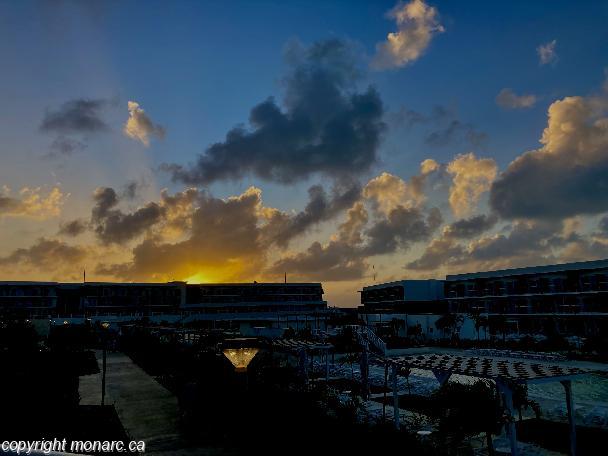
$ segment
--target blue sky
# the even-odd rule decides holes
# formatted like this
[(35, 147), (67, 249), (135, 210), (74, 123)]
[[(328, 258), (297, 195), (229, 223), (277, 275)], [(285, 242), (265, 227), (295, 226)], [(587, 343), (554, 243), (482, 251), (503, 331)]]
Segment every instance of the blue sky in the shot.
[[(40, 237), (106, 254), (116, 259), (151, 234), (147, 231), (127, 245), (100, 245), (94, 228), (77, 239), (57, 238), (57, 224), (90, 217), (92, 193), (99, 187), (123, 188), (130, 181), (144, 182), (136, 199), (121, 201), (124, 215), (159, 198), (160, 189), (167, 187), (170, 193), (182, 191), (186, 186), (158, 168), (162, 163), (190, 164), (213, 143), (224, 141), (226, 133), (237, 124), (247, 125), (251, 109), (271, 96), (281, 108), (288, 68), (283, 57), (289, 43), (300, 42), (304, 48), (327, 39), (340, 39), (353, 50), (360, 73), (351, 90), (362, 92), (370, 85), (376, 88), (384, 106), (385, 129), (373, 163), (354, 177), (363, 185), (386, 170), (406, 182), (419, 173), (419, 164), (429, 158), (446, 167), (459, 154), (470, 153), (494, 160), (499, 178), (517, 156), (540, 147), (539, 140), (548, 121), (547, 112), (551, 104), (568, 96), (591, 97), (601, 92), (608, 60), (608, 2), (537, 2), (437, 1), (426, 4), (444, 31), (434, 34), (419, 56), (404, 64), (381, 70), (370, 68), (378, 43), (385, 43), (388, 32), (397, 32), (395, 18), (386, 15), (394, 8), (406, 6), (392, 1), (228, 1), (150, 1), (80, 2), (66, 1), (40, 2), (0, 1), (0, 119), (0, 159), (0, 187), (8, 186), (14, 199), (22, 188), (38, 188), (41, 196), (58, 186), (66, 197), (59, 212), (48, 216), (14, 213), (0, 217), (0, 258), (9, 258), (13, 248), (29, 249)], [(308, 201), (308, 187), (321, 183), (329, 192), (333, 178), (320, 172), (285, 184), (246, 173), (236, 180), (222, 179), (198, 185), (220, 199), (242, 194), (252, 185), (262, 189), (264, 205), (289, 213), (301, 211)], [(104, 132), (78, 132), (73, 138), (86, 146), (76, 153), (48, 158), (49, 148), (56, 135), (40, 129), (44, 117), (71, 100), (105, 100), (100, 112), (108, 129)], [(426, 140), (431, 132), (446, 127), (432, 122), (408, 126), (396, 120), (406, 109), (429, 117), (437, 105), (450, 112), (446, 122), (457, 121), (461, 132), (434, 146)], [(127, 101), (137, 101), (150, 120), (164, 129), (165, 137), (151, 137), (148, 146), (121, 133), (128, 116)], [(345, 211), (322, 220), (293, 241), (288, 250), (273, 253), (278, 259), (304, 251), (314, 241), (326, 244), (346, 215)], [(424, 242), (416, 241), (403, 250), (364, 259), (367, 268), (373, 263), (397, 264), (386, 276), (408, 275), (401, 266), (426, 248)], [(496, 96), (505, 88), (536, 97), (532, 107), (508, 109), (497, 105)], [(554, 62), (540, 65), (537, 47), (556, 40)], [(446, 224), (457, 220), (446, 201), (436, 201), (429, 195), (424, 207), (439, 206)], [(523, 219), (499, 214), (501, 222), (493, 230), (514, 226)], [(40, 278), (51, 274), (31, 264), (21, 272)], [(488, 194), (480, 198), (470, 216), (483, 212), (488, 205)], [(599, 217), (599, 210), (591, 214), (564, 213), (559, 223), (578, 217)], [(473, 144), (462, 135), (469, 131), (483, 138)], [(366, 273), (349, 285), (352, 289), (369, 279)], [(578, 220), (588, 232), (595, 219)], [(552, 251), (546, 261), (567, 257)], [(432, 273), (441, 274), (445, 264)]]

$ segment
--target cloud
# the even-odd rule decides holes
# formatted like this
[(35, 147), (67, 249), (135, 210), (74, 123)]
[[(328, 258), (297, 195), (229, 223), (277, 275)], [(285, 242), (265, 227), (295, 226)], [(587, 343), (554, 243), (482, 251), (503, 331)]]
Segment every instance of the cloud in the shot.
[(347, 219), (339, 226), (337, 231), (326, 244), (315, 241), (304, 251), (284, 256), (274, 263), (267, 272), (278, 275), (284, 272), (299, 279), (333, 281), (355, 280), (363, 277), (368, 268), (367, 260), (370, 256), (386, 254), (408, 249), (413, 243), (428, 239), (441, 223), (441, 215), (435, 207), (426, 216), (419, 208), (406, 208), (399, 206), (391, 210), (387, 216), (376, 219), (370, 227), (366, 228), (369, 216), (363, 201), (358, 201), (347, 211)]
[(173, 179), (191, 185), (207, 185), (215, 181), (239, 179), (251, 174), (265, 180), (283, 183), (291, 183), (319, 173), (337, 179), (349, 178), (367, 171), (377, 162), (380, 137), (384, 127), (382, 119), (384, 110), (379, 94), (371, 87), (361, 94), (353, 90), (358, 76), (356, 61), (350, 46), (342, 40), (334, 39), (315, 43), (307, 49), (292, 43), (285, 54), (289, 70), (283, 81), (285, 90), (283, 109), (271, 98), (255, 106), (250, 112), (249, 127), (238, 126), (228, 132), (224, 141), (213, 144), (190, 165), (165, 164), (162, 169), (171, 172)]
[(128, 280), (168, 280), (172, 278), (184, 278), (203, 272), (209, 280), (243, 280), (255, 277), (262, 271), (268, 248), (260, 221), (262, 210), (261, 191), (253, 186), (240, 195), (223, 199), (213, 197), (206, 193), (199, 192), (197, 196), (197, 205), (192, 214), (190, 234), (186, 239), (176, 242), (164, 242), (156, 237), (148, 237), (134, 248), (132, 261), (124, 263), (99, 265), (97, 273), (111, 275)]
[(605, 215), (600, 221), (598, 225), (598, 227), (604, 235), (608, 236), (608, 215)]
[(447, 165), (447, 172), (452, 175), (452, 184), (449, 191), (449, 201), (453, 214), (460, 217), (469, 213), (477, 204), (482, 194), (489, 190), (497, 174), (497, 166), (493, 158), (478, 158), (472, 153), (457, 155), (455, 159)]
[(426, 248), (422, 256), (415, 260), (406, 264), (405, 268), (413, 270), (435, 270), (445, 265), (454, 270), (488, 270), (512, 267), (526, 266), (552, 262), (559, 257), (555, 255), (554, 248), (563, 246), (568, 240), (561, 235), (562, 224), (530, 222), (516, 222), (507, 233), (499, 233), (489, 236), (473, 239), (467, 246), (460, 244), (449, 228), (444, 229), (441, 237), (432, 240)]
[(70, 157), (76, 153), (83, 151), (87, 146), (85, 143), (63, 135), (61, 135), (54, 139), (50, 146), (50, 151), (42, 157), (47, 158)]
[(551, 64), (557, 62), (558, 56), (555, 49), (557, 43), (556, 39), (551, 41), (540, 45), (536, 48), (537, 53), (539, 57), (539, 64), (542, 65)]
[(19, 217), (29, 217), (41, 219), (45, 219), (59, 215), (62, 207), (69, 194), (63, 194), (59, 187), (54, 187), (45, 195), (41, 188), (33, 188), (25, 187), (19, 192), (18, 196), (12, 196), (9, 188), (5, 187), (0, 189), (0, 217), (4, 216)]
[(277, 211), (270, 214), (271, 218), (271, 222), (269, 230), (274, 230), (275, 234), (275, 242), (281, 246), (285, 246), (295, 237), (307, 232), (310, 228), (319, 223), (325, 221), (330, 220), (350, 207), (360, 198), (361, 192), (360, 184), (352, 183), (345, 186), (336, 185), (333, 189), (332, 194), (328, 195), (324, 188), (320, 185), (311, 186), (308, 191), (309, 195), (309, 200), (304, 209), (293, 216)]
[(82, 263), (87, 255), (87, 250), (82, 247), (69, 245), (61, 241), (44, 238), (40, 238), (30, 247), (17, 249), (5, 257), (0, 257), (0, 267), (20, 268), (24, 268), (28, 270), (38, 270), (47, 273), (60, 269), (79, 269), (78, 265)]
[(432, 130), (427, 133), (424, 139), (426, 145), (433, 147), (443, 147), (460, 143), (466, 143), (476, 147), (483, 146), (488, 136), (483, 132), (477, 130), (473, 124), (460, 120), (456, 112), (451, 109), (441, 105), (437, 105), (427, 114), (423, 113), (403, 107), (398, 111), (389, 115), (391, 123), (397, 126), (402, 126), (406, 128), (411, 128), (417, 125), (428, 128), (432, 126)]
[(60, 228), (57, 234), (63, 236), (74, 237), (78, 236), (88, 230), (88, 225), (86, 221), (80, 219), (76, 219), (71, 221), (62, 223), (60, 224)]
[(114, 188), (97, 188), (93, 196), (95, 204), (92, 210), (91, 222), (98, 237), (103, 243), (116, 243), (121, 244), (137, 237), (146, 231), (162, 220), (163, 216), (163, 208), (157, 203), (151, 202), (131, 213), (125, 213), (114, 207), (118, 204), (119, 200)]
[(363, 258), (356, 255), (347, 243), (336, 241), (331, 241), (325, 245), (315, 241), (303, 252), (281, 259), (275, 263), (269, 272), (276, 275), (284, 272), (291, 277), (296, 276), (299, 280), (340, 281), (351, 280), (361, 278), (367, 269), (367, 264)]
[(583, 97), (566, 97), (551, 104), (548, 111), (548, 122), (540, 140), (542, 146), (538, 149), (523, 153), (514, 160), (492, 185), (490, 200), (491, 207), (503, 218), (558, 218), (582, 214), (594, 214), (608, 211), (608, 200), (605, 196), (608, 188), (608, 104), (604, 96)]
[(499, 93), (496, 98), (496, 103), (501, 107), (505, 109), (522, 109), (529, 108), (533, 107), (537, 100), (536, 96), (531, 94), (525, 95), (518, 95), (514, 93), (512, 89), (508, 88), (503, 88)]
[(95, 133), (108, 130), (108, 125), (101, 119), (101, 111), (107, 105), (107, 101), (102, 99), (76, 99), (65, 102), (58, 110), (51, 110), (46, 112), (39, 128), (45, 132), (53, 132), (62, 134), (81, 133)]
[(376, 44), (376, 54), (372, 61), (372, 67), (379, 70), (403, 67), (415, 61), (424, 54), (434, 36), (445, 31), (444, 27), (440, 24), (436, 8), (429, 6), (421, 0), (414, 0), (408, 3), (399, 3), (387, 13), (388, 17), (395, 20), (398, 30), (388, 34), (387, 41)]
[(464, 123), (457, 119), (454, 119), (444, 128), (431, 132), (425, 139), (426, 144), (433, 147), (442, 147), (455, 143), (453, 142), (464, 140), (473, 146), (478, 147), (484, 144), (487, 138), (485, 133), (477, 131), (471, 123)]
[(461, 262), (465, 251), (463, 247), (450, 238), (444, 236), (433, 240), (429, 243), (421, 257), (406, 264), (404, 269), (415, 270), (434, 270), (446, 264), (457, 263)]
[(426, 198), (424, 191), (424, 186), (429, 175), (435, 171), (439, 170), (440, 166), (435, 160), (427, 159), (422, 162), (420, 166), (420, 173), (411, 177), (408, 183), (396, 175), (385, 172), (370, 180), (363, 189), (363, 197), (371, 202), (374, 209), (386, 215), (399, 206), (409, 208), (418, 206), (424, 202)]
[(160, 140), (164, 139), (165, 133), (165, 128), (160, 125), (154, 123), (137, 102), (132, 101), (128, 101), (128, 106), (129, 116), (123, 128), (123, 131), (126, 136), (138, 141), (147, 146), (149, 146), (151, 137), (155, 137)]
[(473, 241), (469, 248), (468, 255), (470, 259), (484, 264), (488, 267), (494, 267), (527, 265), (554, 260), (555, 258), (550, 248), (549, 240), (561, 229), (561, 225), (550, 223), (517, 222), (508, 234), (498, 234)]
[(389, 213), (386, 218), (378, 220), (365, 232), (369, 240), (363, 252), (368, 256), (392, 253), (398, 250), (405, 250), (409, 248), (411, 244), (428, 239), (433, 233), (442, 223), (442, 217), (440, 211), (436, 208), (432, 208), (426, 216), (419, 208), (406, 208), (402, 206), (398, 206)]
[(476, 237), (490, 229), (499, 221), (495, 215), (480, 214), (469, 218), (460, 219), (445, 227), (443, 234), (446, 238), (459, 239), (468, 239)]
[(303, 252), (286, 256), (275, 262), (268, 272), (275, 275), (286, 273), (291, 277), (295, 276), (298, 279), (326, 281), (340, 281), (357, 279), (363, 276), (368, 267), (365, 256), (361, 254), (360, 246), (363, 242), (361, 231), (368, 221), (368, 215), (362, 202), (358, 202), (347, 212), (347, 220), (338, 227), (338, 232), (324, 245), (319, 242), (315, 241)]

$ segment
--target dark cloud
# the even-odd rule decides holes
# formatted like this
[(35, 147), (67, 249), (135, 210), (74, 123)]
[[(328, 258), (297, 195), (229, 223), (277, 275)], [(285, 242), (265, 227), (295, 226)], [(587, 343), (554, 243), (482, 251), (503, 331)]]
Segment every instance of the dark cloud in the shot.
[(608, 211), (608, 148), (605, 162), (590, 166), (572, 163), (567, 157), (554, 157), (545, 154), (527, 153), (512, 163), (492, 185), (490, 196), (490, 206), (504, 218), (560, 218), (580, 214), (593, 214)]
[(405, 249), (409, 247), (411, 243), (417, 242), (428, 239), (433, 233), (442, 223), (442, 217), (440, 211), (436, 208), (432, 208), (427, 216), (418, 208), (406, 208), (399, 206), (390, 211), (386, 218), (381, 219), (375, 222), (366, 232), (369, 242), (364, 250), (366, 255), (374, 255), (392, 253), (400, 249)]
[(601, 231), (603, 234), (608, 236), (608, 215), (605, 215), (600, 221), (598, 226)]
[(550, 249), (550, 240), (561, 231), (563, 225), (550, 223), (529, 223), (517, 222), (508, 234), (501, 234), (494, 236), (481, 239), (473, 244), (469, 252), (470, 259), (485, 262), (523, 257), (527, 258), (536, 256), (540, 257)]
[(369, 256), (392, 253), (400, 249), (406, 249), (413, 243), (428, 239), (441, 223), (441, 215), (438, 209), (432, 208), (426, 216), (420, 209), (400, 206), (391, 210), (387, 216), (378, 220), (368, 229), (364, 229), (368, 221), (368, 215), (362, 202), (357, 202), (348, 212), (347, 220), (339, 226), (337, 233), (325, 245), (314, 241), (305, 251), (281, 258), (268, 270), (272, 274), (281, 274), (285, 272), (289, 275), (304, 279), (334, 281), (351, 280), (363, 277), (369, 266), (367, 260)]
[(164, 165), (163, 169), (170, 171), (174, 180), (192, 184), (208, 184), (217, 180), (238, 179), (249, 174), (271, 181), (290, 183), (317, 173), (339, 178), (367, 171), (377, 161), (380, 136), (384, 129), (382, 102), (378, 93), (371, 87), (361, 93), (354, 92), (353, 87), (357, 77), (356, 60), (349, 45), (341, 40), (334, 39), (316, 43), (305, 49), (292, 45), (286, 54), (290, 70), (284, 81), (285, 89), (283, 109), (271, 98), (255, 106), (250, 113), (250, 128), (239, 126), (229, 131), (224, 142), (214, 144), (198, 157), (196, 163), (186, 167), (179, 165)]
[(121, 197), (129, 200), (133, 200), (140, 196), (140, 192), (145, 188), (149, 186), (149, 184), (144, 177), (139, 180), (132, 180), (123, 185), (122, 188)]
[(428, 115), (402, 106), (398, 111), (389, 115), (391, 122), (397, 126), (402, 126), (408, 128), (418, 125), (433, 124), (437, 125), (442, 124), (452, 119), (455, 115), (448, 109), (442, 105), (433, 106), (432, 110)]
[(293, 216), (288, 216), (284, 213), (279, 224), (274, 227), (276, 234), (275, 240), (278, 245), (282, 246), (286, 246), (290, 240), (297, 236), (305, 233), (312, 227), (321, 222), (329, 220), (340, 214), (350, 207), (360, 198), (361, 192), (361, 188), (359, 184), (353, 183), (345, 186), (337, 185), (333, 188), (331, 195), (328, 195), (322, 185), (315, 185), (309, 188), (309, 201), (302, 211)]
[(61, 135), (54, 139), (50, 146), (50, 151), (43, 158), (47, 158), (70, 157), (76, 153), (81, 152), (88, 146), (82, 142), (66, 136)]
[(608, 127), (608, 118), (605, 114), (608, 104), (605, 98), (595, 97), (567, 97), (553, 103), (548, 110), (548, 123), (541, 138), (542, 148), (524, 153), (516, 158), (491, 186), (490, 205), (502, 218), (558, 219), (579, 214), (594, 214), (608, 211)]
[(59, 265), (77, 267), (85, 258), (87, 253), (84, 248), (77, 246), (71, 246), (63, 242), (56, 240), (44, 238), (40, 238), (31, 247), (16, 249), (12, 253), (5, 257), (0, 257), (0, 266), (9, 266), (13, 267), (20, 266), (28, 267), (48, 271), (55, 271)]
[(196, 210), (192, 214), (191, 220), (192, 224), (190, 237), (183, 241), (172, 243), (162, 241), (156, 238), (148, 238), (133, 249), (133, 260), (129, 263), (109, 265), (101, 265), (96, 272), (118, 276), (125, 279), (133, 279), (187, 277), (201, 271), (210, 271), (216, 275), (221, 273), (223, 278), (242, 278), (259, 273), (265, 258), (267, 249), (259, 222), (259, 209), (262, 201), (259, 190), (251, 188), (240, 196), (223, 199), (215, 198), (206, 193), (198, 194)]
[(427, 135), (425, 139), (426, 144), (433, 147), (443, 147), (464, 141), (465, 142), (477, 147), (481, 146), (485, 143), (487, 136), (485, 133), (477, 131), (471, 123), (464, 123), (456, 119), (451, 121), (448, 125), (441, 129), (432, 132)]
[(482, 214), (472, 217), (458, 220), (449, 225), (445, 228), (444, 235), (447, 237), (462, 239), (468, 239), (473, 238), (492, 228), (497, 222), (497, 216)]
[(358, 279), (363, 276), (368, 267), (363, 256), (356, 255), (351, 246), (343, 242), (332, 241), (325, 246), (318, 242), (313, 242), (305, 251), (277, 261), (269, 271), (274, 274), (286, 273), (290, 276), (297, 276), (308, 280), (329, 281), (338, 281)]
[(405, 268), (412, 270), (434, 270), (444, 265), (462, 262), (465, 253), (465, 249), (451, 238), (442, 237), (434, 240), (428, 245), (420, 258), (406, 264)]
[(389, 115), (389, 118), (394, 125), (409, 128), (416, 126), (424, 127), (427, 131), (424, 141), (428, 146), (435, 147), (443, 147), (455, 144), (465, 143), (476, 147), (483, 146), (487, 139), (487, 135), (477, 130), (473, 124), (460, 120), (457, 113), (453, 110), (441, 105), (437, 105), (427, 114), (423, 113), (403, 107), (395, 113)]
[(362, 248), (363, 239), (361, 231), (368, 220), (368, 215), (362, 203), (358, 202), (347, 212), (347, 220), (339, 226), (337, 234), (325, 245), (314, 241), (306, 251), (284, 257), (274, 263), (268, 272), (272, 274), (279, 275), (286, 273), (290, 276), (309, 280), (330, 281), (337, 281), (357, 279), (363, 276), (368, 267)]
[(93, 133), (108, 130), (108, 125), (101, 119), (101, 111), (107, 105), (107, 100), (97, 99), (76, 99), (64, 103), (58, 110), (50, 110), (46, 112), (40, 126), (41, 130), (47, 132), (54, 132), (62, 134), (79, 133)]
[[(406, 264), (405, 268), (415, 270), (432, 270), (445, 266), (458, 269), (473, 270), (493, 269), (543, 263), (555, 261), (557, 257), (554, 251), (565, 246), (579, 238), (575, 233), (563, 234), (564, 225), (560, 223), (537, 222), (535, 223), (519, 222), (508, 228), (507, 232), (481, 238), (473, 241), (466, 247), (461, 244), (456, 236), (450, 235), (450, 230), (446, 229), (441, 237), (431, 241), (420, 258)], [(469, 230), (465, 228), (464, 233), (469, 235)], [(484, 224), (477, 222), (476, 227)]]
[(76, 219), (71, 221), (60, 224), (60, 228), (58, 234), (63, 236), (74, 237), (78, 236), (83, 233), (89, 228), (87, 222), (79, 219)]
[(164, 212), (163, 208), (157, 203), (151, 202), (131, 213), (125, 213), (120, 210), (115, 208), (119, 201), (118, 197), (114, 189), (110, 188), (98, 188), (94, 194), (95, 205), (92, 210), (92, 214), (91, 221), (94, 226), (95, 231), (100, 240), (105, 243), (125, 243), (140, 235), (162, 220)]

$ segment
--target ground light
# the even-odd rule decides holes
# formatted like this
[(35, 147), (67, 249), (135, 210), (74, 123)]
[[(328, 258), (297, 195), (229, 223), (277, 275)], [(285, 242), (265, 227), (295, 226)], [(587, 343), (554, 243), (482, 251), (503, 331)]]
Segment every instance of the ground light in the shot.
[(235, 368), (236, 373), (247, 373), (247, 368), (250, 363), (259, 351), (259, 348), (227, 348), (223, 350), (224, 356), (228, 359)]

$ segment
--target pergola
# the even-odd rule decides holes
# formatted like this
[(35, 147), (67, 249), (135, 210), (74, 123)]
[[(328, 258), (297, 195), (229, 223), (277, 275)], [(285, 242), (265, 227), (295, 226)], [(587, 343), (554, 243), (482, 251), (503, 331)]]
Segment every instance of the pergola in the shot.
[(333, 345), (326, 343), (293, 339), (276, 339), (272, 341), (272, 346), (273, 350), (294, 354), (299, 357), (299, 364), (300, 372), (307, 382), (308, 378), (307, 363), (309, 353), (311, 357), (311, 367), (314, 362), (314, 356), (316, 352), (325, 355), (326, 382), (329, 378), (329, 352), (333, 349)]
[(517, 456), (518, 452), (515, 423), (513, 419), (514, 413), (512, 384), (527, 384), (559, 381), (565, 389), (570, 435), (570, 455), (575, 456), (576, 452), (576, 431), (574, 417), (574, 405), (571, 385), (571, 381), (574, 377), (589, 373), (589, 370), (572, 367), (542, 364), (527, 360), (440, 354), (425, 354), (385, 359), (392, 366), (395, 427), (399, 428), (397, 377), (401, 369), (419, 369), (432, 371), (438, 381), (442, 385), (446, 383), (452, 374), (456, 374), (493, 380), (503, 398), (503, 402), (510, 418), (507, 425), (507, 432), (510, 440), (511, 454)]

